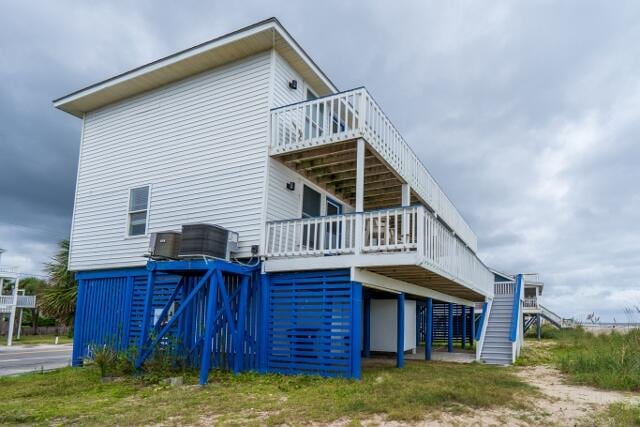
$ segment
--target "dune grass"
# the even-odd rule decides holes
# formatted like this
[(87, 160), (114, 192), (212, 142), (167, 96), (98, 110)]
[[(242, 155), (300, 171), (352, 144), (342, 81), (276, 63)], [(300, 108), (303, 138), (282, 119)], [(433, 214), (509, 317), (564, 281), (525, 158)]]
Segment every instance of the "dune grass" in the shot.
[(576, 383), (593, 385), (604, 389), (629, 391), (640, 391), (640, 330), (632, 330), (626, 333), (615, 333), (595, 335), (580, 328), (560, 330), (547, 328), (543, 330), (543, 339), (539, 345), (526, 346), (518, 365), (531, 365), (544, 363), (553, 364), (568, 375), (570, 379)]
[(640, 426), (640, 405), (629, 405), (618, 403), (610, 405), (607, 410), (602, 413), (597, 415), (593, 421), (593, 425), (623, 426)]
[(145, 384), (134, 379), (127, 379), (120, 382), (102, 383), (97, 367), (69, 368), (51, 372), (0, 379), (3, 397), (0, 401), (0, 424), (58, 424), (131, 425), (162, 423), (171, 425), (197, 423), (218, 424), (284, 424), (295, 425), (312, 422), (329, 422), (338, 419), (347, 419), (357, 423), (376, 414), (382, 414), (393, 420), (417, 421), (433, 411), (484, 408), (499, 406), (522, 408), (526, 399), (534, 390), (514, 375), (513, 370), (477, 364), (428, 363), (408, 361), (404, 369), (396, 369), (386, 362), (365, 368), (362, 381), (295, 376), (244, 374), (236, 376), (223, 372), (212, 372), (209, 386), (202, 388), (195, 384), (195, 376), (187, 375), (185, 386), (175, 387)]

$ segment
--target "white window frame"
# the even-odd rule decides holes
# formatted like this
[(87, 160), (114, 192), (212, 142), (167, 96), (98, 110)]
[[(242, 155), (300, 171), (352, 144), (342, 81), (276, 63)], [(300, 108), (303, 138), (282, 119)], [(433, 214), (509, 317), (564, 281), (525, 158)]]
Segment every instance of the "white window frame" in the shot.
[[(143, 238), (148, 237), (149, 233), (150, 201), (151, 203), (152, 188), (151, 184), (142, 184), (140, 185), (136, 185), (128, 188), (128, 193), (126, 209), (126, 221), (125, 238), (130, 239)], [(130, 211), (131, 202), (131, 195), (133, 190), (136, 189), (142, 188), (147, 186), (148, 190), (147, 204), (146, 209), (140, 210)], [(131, 214), (138, 213), (141, 212), (146, 212), (145, 225), (145, 234), (133, 235), (130, 234), (131, 218)]]

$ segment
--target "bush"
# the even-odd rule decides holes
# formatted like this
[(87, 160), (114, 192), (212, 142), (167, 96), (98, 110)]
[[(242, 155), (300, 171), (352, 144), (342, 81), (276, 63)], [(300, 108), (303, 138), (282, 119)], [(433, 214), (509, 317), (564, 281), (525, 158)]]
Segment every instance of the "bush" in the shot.
[(131, 352), (126, 353), (117, 351), (112, 347), (106, 344), (104, 345), (90, 345), (89, 360), (95, 363), (99, 370), (102, 378), (113, 376), (120, 376), (132, 374), (134, 372), (133, 357)]

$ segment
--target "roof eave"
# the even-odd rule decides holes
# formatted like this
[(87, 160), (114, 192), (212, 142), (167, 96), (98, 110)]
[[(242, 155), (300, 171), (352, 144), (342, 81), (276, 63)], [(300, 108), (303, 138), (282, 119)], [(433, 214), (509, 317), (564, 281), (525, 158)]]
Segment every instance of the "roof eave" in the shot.
[[(262, 21), (173, 54), (88, 86), (52, 101), (55, 107), (72, 115), (79, 117), (90, 110), (80, 109), (75, 103), (80, 100), (85, 100), (98, 93), (147, 75), (153, 72), (175, 64), (190, 58), (205, 54), (213, 50), (262, 32), (270, 30), (277, 31), (279, 35), (294, 51), (326, 86), (335, 92), (337, 88), (281, 24), (276, 18), (271, 18)], [(138, 93), (132, 93), (133, 97)], [(183, 78), (189, 77), (186, 74)]]

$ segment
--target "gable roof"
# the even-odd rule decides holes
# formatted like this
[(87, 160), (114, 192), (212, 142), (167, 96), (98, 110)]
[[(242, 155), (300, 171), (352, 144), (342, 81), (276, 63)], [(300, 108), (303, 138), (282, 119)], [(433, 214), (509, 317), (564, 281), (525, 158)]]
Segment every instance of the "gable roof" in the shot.
[(251, 55), (273, 48), (321, 95), (337, 92), (337, 88), (293, 38), (276, 18), (270, 18), (157, 60), (78, 90), (53, 101), (54, 107), (81, 118), (84, 113), (162, 86)]

